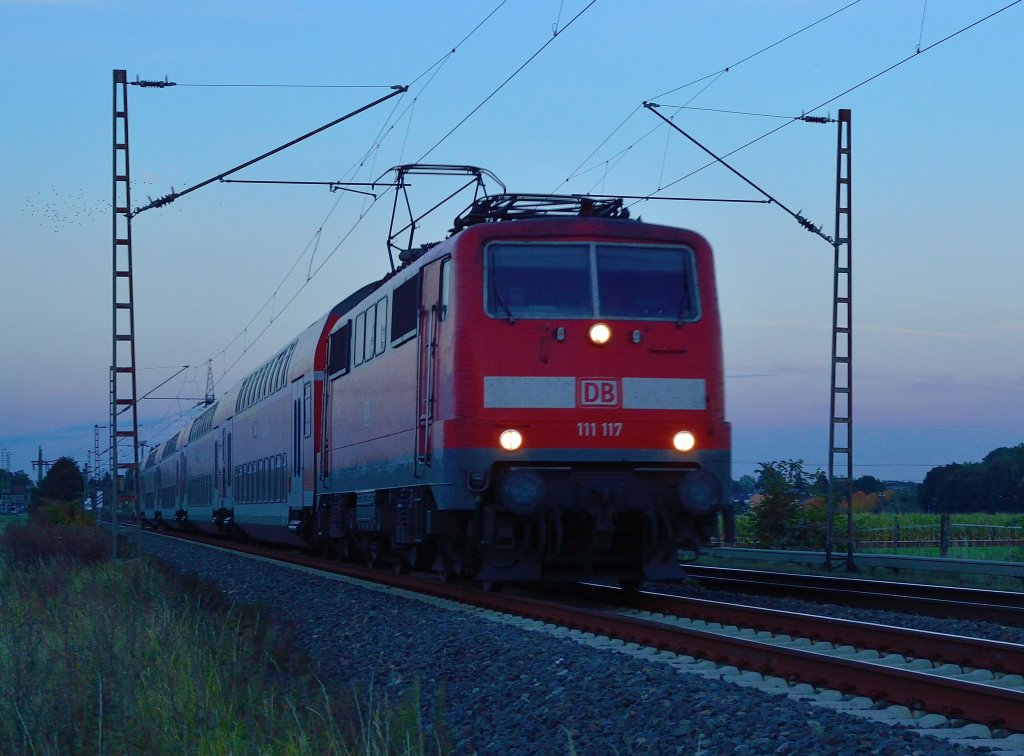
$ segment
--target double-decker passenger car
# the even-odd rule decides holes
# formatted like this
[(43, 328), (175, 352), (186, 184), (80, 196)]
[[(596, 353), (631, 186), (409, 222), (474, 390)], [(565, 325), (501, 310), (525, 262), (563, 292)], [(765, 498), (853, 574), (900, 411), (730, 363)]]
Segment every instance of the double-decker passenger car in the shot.
[[(143, 472), (145, 516), (151, 521), (237, 531), (264, 539), (328, 543), (344, 554), (498, 581), (610, 577), (625, 582), (680, 576), (678, 549), (698, 547), (715, 529), (729, 480), (730, 440), (724, 410), (721, 334), (711, 249), (695, 232), (629, 220), (619, 201), (597, 203), (581, 198), (498, 195), (477, 200), (444, 242), (407, 252), (399, 270), (349, 296), (148, 458)], [(150, 495), (169, 483), (170, 461), (177, 461), (174, 495)]]

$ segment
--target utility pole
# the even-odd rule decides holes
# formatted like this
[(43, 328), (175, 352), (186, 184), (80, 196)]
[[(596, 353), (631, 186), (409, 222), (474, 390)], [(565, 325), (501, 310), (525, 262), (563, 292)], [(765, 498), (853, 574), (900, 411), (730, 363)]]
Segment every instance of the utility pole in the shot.
[(91, 452), (87, 452), (87, 461), (84, 468), (83, 477), (83, 484), (82, 507), (84, 511), (85, 509), (88, 498), (90, 483), (89, 479), (90, 473), (90, 468)]
[(206, 388), (204, 402), (206, 406), (212, 405), (215, 400), (215, 392), (212, 368), (212, 360), (207, 360), (207, 367)]
[(36, 468), (37, 476), (37, 486), (41, 483), (44, 475), (57, 460), (47, 460), (43, 459), (42, 451), (42, 447), (38, 446), (38, 458), (32, 462), (32, 466)]

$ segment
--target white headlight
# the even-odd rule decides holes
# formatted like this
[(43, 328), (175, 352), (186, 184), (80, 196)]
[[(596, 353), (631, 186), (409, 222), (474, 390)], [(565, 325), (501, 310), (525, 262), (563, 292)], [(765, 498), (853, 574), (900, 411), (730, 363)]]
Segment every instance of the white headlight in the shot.
[(673, 436), (673, 445), (675, 449), (681, 452), (687, 452), (693, 449), (695, 445), (695, 437), (690, 431), (680, 431)]
[(500, 434), (499, 438), (499, 442), (502, 448), (508, 451), (515, 451), (521, 447), (523, 440), (522, 435), (518, 430), (512, 429), (507, 429)]
[(589, 336), (592, 342), (596, 345), (602, 345), (606, 343), (610, 340), (611, 334), (610, 328), (605, 323), (595, 323), (589, 330)]

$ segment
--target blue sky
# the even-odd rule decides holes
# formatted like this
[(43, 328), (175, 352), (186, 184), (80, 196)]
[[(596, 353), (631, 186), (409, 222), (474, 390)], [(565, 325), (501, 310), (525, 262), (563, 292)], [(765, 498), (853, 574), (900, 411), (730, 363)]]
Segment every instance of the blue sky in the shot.
[[(796, 116), (832, 99), (922, 49), (914, 58), (815, 112), (853, 111), (855, 473), (919, 481), (932, 465), (980, 459), (991, 448), (1024, 442), (1024, 303), (1019, 294), (1024, 267), (1016, 225), (1021, 200), (1024, 4), (1016, 5), (934, 47), (930, 46), (1009, 4), (984, 0), (822, 2), (539, 0), (468, 2), (40, 2), (0, 0), (0, 89), (0, 169), (0, 446), (11, 451), (13, 468), (29, 471), (39, 445), (48, 460), (67, 454), (84, 462), (95, 424), (107, 421), (110, 324), (111, 71), (180, 83), (171, 89), (128, 88), (134, 204), (197, 184), (389, 92), (388, 85), (409, 84), (410, 92), (239, 174), (239, 179), (369, 180), (402, 162), (475, 164), (492, 170), (512, 191), (650, 194), (705, 165), (707, 157), (639, 105), (653, 98), (684, 130), (723, 155)], [(188, 364), (173, 380), (140, 408), (142, 439), (155, 444), (167, 437), (204, 389), (208, 359), (221, 389), (231, 384), (348, 292), (385, 272), (390, 194), (375, 203), (319, 188), (214, 184), (134, 220), (139, 387), (145, 392)], [(633, 208), (646, 220), (694, 228), (716, 248), (736, 477), (774, 459), (804, 459), (810, 467), (827, 467), (832, 249), (773, 206), (649, 201)], [(730, 163), (791, 208), (833, 232), (836, 127), (794, 123), (730, 157)], [(673, 184), (664, 195), (756, 199), (752, 189), (718, 165)], [(439, 240), (463, 201), (425, 221), (419, 240)], [(416, 180), (422, 209), (454, 185)], [(226, 84), (306, 84), (317, 88), (196, 86)]]

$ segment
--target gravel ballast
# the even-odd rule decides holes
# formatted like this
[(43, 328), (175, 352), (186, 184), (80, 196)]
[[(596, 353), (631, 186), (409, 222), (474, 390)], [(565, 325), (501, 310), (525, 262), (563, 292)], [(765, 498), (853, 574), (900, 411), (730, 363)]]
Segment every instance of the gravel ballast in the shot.
[(212, 581), (234, 600), (266, 606), (297, 627), (296, 644), (314, 660), (319, 676), (337, 685), (371, 686), (395, 701), (418, 680), (426, 716), (443, 687), (445, 724), (456, 753), (492, 754), (575, 753), (790, 754), (942, 754), (977, 752), (943, 740), (822, 708), (787, 695), (743, 687), (716, 679), (722, 672), (692, 673), (684, 670), (706, 665), (686, 664), (666, 653), (643, 657), (595, 647), (554, 633), (532, 631), (479, 610), (453, 609), (407, 597), (394, 591), (366, 588), (350, 582), (161, 537), (146, 536), (144, 550), (178, 570)]

